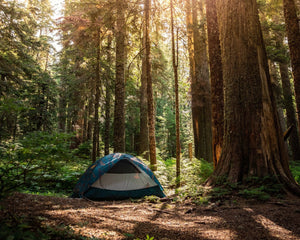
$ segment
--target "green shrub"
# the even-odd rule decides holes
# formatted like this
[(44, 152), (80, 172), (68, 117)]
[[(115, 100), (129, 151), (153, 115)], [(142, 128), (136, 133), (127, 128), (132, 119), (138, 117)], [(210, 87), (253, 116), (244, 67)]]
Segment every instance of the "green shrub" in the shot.
[(73, 187), (78, 179), (90, 162), (85, 159), (81, 159), (74, 155), (74, 154), (70, 148), (70, 144), (72, 135), (57, 133), (52, 134), (40, 132), (34, 132), (15, 142), (5, 142), (0, 145), (0, 156), (1, 160), (0, 165), (0, 198), (5, 196), (12, 192), (20, 189), (35, 192), (65, 192), (65, 194), (71, 193)]
[(298, 182), (299, 185), (300, 183), (300, 162), (292, 161), (290, 164), (290, 168), (292, 173), (294, 177), (296, 182)]

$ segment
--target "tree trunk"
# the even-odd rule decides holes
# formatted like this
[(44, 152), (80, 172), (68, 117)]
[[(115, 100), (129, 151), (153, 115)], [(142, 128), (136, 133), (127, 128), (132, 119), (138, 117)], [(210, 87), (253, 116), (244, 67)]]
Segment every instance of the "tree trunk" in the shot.
[(64, 94), (60, 94), (59, 97), (59, 101), (58, 124), (58, 128), (61, 132), (65, 132), (66, 130), (66, 109), (67, 105), (66, 96), (65, 98)]
[(146, 60), (146, 50), (145, 46), (146, 38), (146, 30), (145, 25), (143, 30), (142, 47), (142, 72), (141, 77), (140, 98), (140, 125), (139, 146), (139, 154), (143, 156), (145, 159), (149, 160), (149, 143), (148, 124), (148, 120), (147, 99), (147, 91)]
[(95, 100), (94, 107), (94, 124), (93, 139), (92, 158), (92, 162), (95, 162), (97, 157), (100, 155), (99, 146), (99, 133), (100, 135), (99, 128), (99, 112), (100, 92), (100, 50), (101, 52), (100, 46), (101, 42), (100, 41), (100, 28), (97, 33), (97, 42), (96, 40), (97, 46), (97, 56), (95, 80)]
[(298, 121), (299, 133), (300, 131), (300, 46), (300, 37), (299, 20), (297, 16), (297, 8), (294, 0), (283, 0), (284, 15), (285, 19), (287, 36), (288, 38), (288, 43), (290, 51), (290, 55), (292, 68), (294, 80), (294, 84), (296, 99), (297, 113), (298, 117)]
[(177, 32), (177, 51), (175, 48), (174, 24), (173, 9), (173, 0), (170, 1), (171, 15), (171, 23), (172, 43), (172, 61), (174, 76), (175, 96), (175, 115), (176, 135), (176, 188), (180, 187), (180, 151), (181, 153), (180, 146), (180, 128), (179, 103), (178, 82), (178, 29)]
[(106, 80), (105, 84), (106, 89), (105, 102), (105, 118), (104, 137), (104, 154), (107, 155), (109, 154), (110, 140), (110, 121), (111, 95), (111, 87), (110, 82), (111, 84), (112, 76), (110, 66), (111, 62), (112, 64), (111, 50), (112, 36), (110, 35), (108, 36), (107, 51), (107, 61), (108, 65), (106, 71)]
[(274, 97), (276, 106), (276, 109), (278, 114), (280, 125), (281, 128), (283, 132), (286, 130), (286, 122), (283, 110), (283, 96), (281, 82), (280, 78), (278, 75), (278, 70), (274, 64), (271, 60), (268, 60), (270, 75), (270, 79), (272, 87)]
[[(93, 109), (94, 105), (94, 98), (92, 97), (89, 98), (88, 103), (88, 116), (87, 133), (87, 140), (92, 140), (93, 125), (93, 121), (92, 117), (94, 113)], [(94, 95), (94, 89), (91, 89), (90, 97)]]
[(223, 81), (222, 62), (220, 45), (218, 24), (216, 4), (216, 0), (206, 0), (207, 31), (208, 37), (209, 54), (210, 72), (211, 86), (212, 126), (212, 141), (213, 159), (214, 167), (216, 167), (220, 157), (222, 149), (224, 130), (224, 104)]
[(189, 62), (190, 74), (189, 72), (191, 85), (195, 82), (195, 68), (194, 53), (194, 49), (193, 26), (193, 21), (191, 9), (191, 0), (187, 0), (185, 1), (186, 17), (186, 24), (187, 30), (188, 46)]
[(125, 5), (123, 0), (117, 0), (117, 13), (116, 36), (116, 68), (115, 91), (115, 98), (114, 121), (114, 152), (125, 152), (125, 34), (126, 34), (125, 30), (126, 26), (125, 21)]
[[(195, 74), (195, 80), (192, 84), (192, 108), (193, 128), (194, 134), (195, 154), (196, 158), (203, 158), (207, 161), (212, 161), (212, 153), (211, 118), (211, 99), (209, 77), (208, 64), (206, 44), (206, 37), (205, 30), (203, 21), (200, 24), (200, 30), (199, 32), (198, 13), (198, 5), (196, 0), (192, 0), (193, 6), (192, 12), (193, 16), (193, 26), (194, 48)], [(202, 9), (202, 0), (200, 5)]]
[(150, 30), (150, 0), (146, 0), (144, 1), (145, 7), (145, 23), (146, 33), (145, 37), (146, 37), (145, 43), (146, 53), (146, 68), (147, 88), (147, 92), (148, 114), (148, 120), (149, 142), (149, 148), (150, 160), (151, 168), (153, 171), (157, 170), (156, 161), (156, 149), (155, 128), (155, 119), (154, 104), (153, 95), (152, 82), (151, 69), (150, 54), (151, 48), (149, 32)]
[(296, 114), (293, 101), (293, 94), (294, 96), (292, 89), (289, 76), (288, 65), (283, 63), (279, 63), (280, 71), (282, 82), (283, 93), (284, 99), (284, 105), (286, 110), (287, 122), (287, 126), (289, 127), (293, 125), (294, 127), (289, 138), (289, 144), (292, 152), (293, 158), (293, 160), (300, 160), (300, 147), (299, 136), (298, 134)]
[(211, 177), (208, 182), (211, 183), (219, 176), (225, 176), (229, 182), (241, 182), (247, 178), (253, 176), (258, 177), (273, 176), (278, 182), (283, 183), (286, 188), (300, 195), (300, 189), (293, 177), (289, 169), (287, 151), (286, 151), (272, 92), (267, 60), (261, 32), (256, 0), (223, 0), (217, 2), (219, 20), (220, 38), (223, 67), (223, 75), (225, 91), (224, 121), (225, 125), (224, 145), (219, 162), (214, 172), (214, 177)]

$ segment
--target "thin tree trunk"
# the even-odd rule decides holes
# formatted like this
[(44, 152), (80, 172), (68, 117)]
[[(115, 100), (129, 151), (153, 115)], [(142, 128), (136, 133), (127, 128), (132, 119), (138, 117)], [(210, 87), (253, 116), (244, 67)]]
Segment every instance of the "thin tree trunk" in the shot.
[(147, 91), (146, 60), (146, 47), (145, 49), (146, 41), (146, 29), (145, 24), (143, 28), (142, 49), (142, 72), (141, 77), (140, 98), (140, 126), (139, 147), (139, 154), (143, 156), (145, 159), (149, 160), (149, 147), (148, 120), (147, 99)]
[[(93, 109), (94, 105), (94, 101), (93, 97), (90, 97), (90, 99), (88, 101), (88, 117), (89, 115), (88, 119), (87, 132), (87, 140), (92, 140), (93, 125), (93, 121), (92, 117), (94, 113)], [(93, 96), (94, 94), (94, 89), (91, 89), (91, 91), (90, 96)]]
[(176, 188), (180, 187), (180, 151), (181, 153), (180, 146), (180, 128), (179, 103), (178, 82), (178, 29), (177, 32), (177, 50), (176, 52), (175, 46), (174, 25), (173, 0), (170, 1), (171, 15), (171, 22), (172, 42), (172, 61), (174, 76), (175, 96), (175, 115), (176, 135)]
[(115, 91), (115, 98), (114, 121), (114, 152), (125, 152), (125, 36), (126, 32), (125, 27), (126, 29), (125, 18), (125, 5), (123, 0), (117, 0), (117, 8), (116, 41), (116, 68)]
[(224, 104), (223, 81), (222, 62), (219, 35), (217, 13), (216, 4), (216, 0), (206, 0), (207, 31), (208, 36), (209, 56), (210, 70), (211, 88), (212, 110), (212, 141), (213, 159), (214, 167), (216, 167), (220, 157), (222, 149), (224, 130)]
[(105, 102), (105, 119), (104, 138), (104, 154), (107, 155), (109, 154), (110, 140), (110, 117), (111, 93), (111, 81), (112, 79), (110, 65), (112, 61), (111, 53), (111, 49), (112, 37), (111, 35), (108, 36), (107, 51), (107, 60), (108, 66), (106, 70), (106, 80), (105, 84), (106, 89)]
[(99, 142), (99, 133), (100, 135), (99, 128), (99, 113), (100, 93), (100, 50), (101, 52), (100, 46), (101, 42), (100, 41), (100, 30), (99, 28), (97, 35), (97, 42), (96, 40), (97, 46), (97, 57), (96, 70), (95, 87), (96, 91), (95, 95), (94, 112), (94, 122), (93, 141), (92, 158), (92, 162), (95, 162), (98, 155), (99, 156), (100, 155)]
[(154, 105), (153, 94), (152, 83), (151, 68), (150, 55), (151, 53), (150, 38), (149, 34), (150, 30), (150, 0), (146, 0), (144, 1), (145, 7), (145, 20), (146, 36), (145, 34), (146, 39), (145, 43), (146, 53), (146, 66), (147, 88), (147, 92), (148, 114), (148, 120), (149, 142), (149, 146), (150, 162), (151, 168), (153, 171), (157, 170), (156, 159), (156, 149), (155, 128), (155, 116)]
[(288, 39), (288, 43), (290, 51), (291, 62), (293, 75), (294, 79), (294, 85), (296, 98), (296, 102), (298, 119), (298, 123), (299, 133), (300, 131), (300, 46), (300, 37), (299, 20), (297, 16), (297, 8), (294, 0), (283, 0), (284, 16), (285, 17), (286, 29)]
[(289, 75), (288, 65), (283, 63), (279, 63), (280, 71), (282, 82), (283, 93), (284, 99), (284, 105), (286, 110), (287, 122), (287, 126), (289, 127), (293, 125), (294, 127), (289, 138), (289, 142), (291, 149), (293, 157), (293, 160), (300, 160), (300, 147), (299, 136), (298, 134), (296, 114), (293, 101), (293, 94), (291, 85)]
[[(188, 41), (188, 45), (189, 63), (189, 72), (191, 85), (194, 84), (195, 80), (195, 70), (194, 51), (194, 46), (193, 39), (194, 41), (193, 32), (193, 22), (191, 6), (191, 0), (187, 0), (185, 1), (186, 17), (187, 36)], [(193, 157), (193, 151), (191, 151), (192, 155)], [(195, 122), (193, 121), (192, 121), (193, 123)]]
[(58, 120), (58, 128), (61, 132), (65, 132), (66, 130), (66, 110), (67, 102), (65, 97), (64, 94), (60, 94), (59, 97), (59, 103)]

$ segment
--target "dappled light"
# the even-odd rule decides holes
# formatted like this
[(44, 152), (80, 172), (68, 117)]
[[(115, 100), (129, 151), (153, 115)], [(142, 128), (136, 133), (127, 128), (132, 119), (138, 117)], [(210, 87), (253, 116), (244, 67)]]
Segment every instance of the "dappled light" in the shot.
[(300, 54), (299, 0), (52, 0), (0, 0), (0, 240), (215, 240), (300, 240)]
[[(216, 205), (212, 204), (202, 206), (180, 205), (176, 203), (169, 202), (159, 203), (152, 203), (145, 201), (136, 202), (126, 201), (111, 201), (95, 202), (82, 199), (71, 199), (41, 196), (37, 196), (25, 194), (14, 194), (5, 203), (5, 207), (0, 213), (0, 217), (10, 214), (24, 217), (24, 221), (36, 218), (39, 219), (39, 226), (45, 228), (50, 228), (58, 226), (72, 230), (73, 234), (91, 238), (108, 239), (133, 239), (138, 238), (143, 239), (147, 234), (150, 236), (161, 236), (156, 239), (185, 239), (189, 240), (200, 239), (212, 240), (221, 239), (258, 239), (276, 239), (289, 240), (300, 238), (300, 231), (298, 227), (300, 206), (295, 202), (290, 202), (289, 205), (275, 203), (263, 205), (265, 204), (256, 203), (249, 207), (245, 207), (241, 204), (225, 205), (217, 207)], [(284, 216), (290, 215), (289, 219)]]

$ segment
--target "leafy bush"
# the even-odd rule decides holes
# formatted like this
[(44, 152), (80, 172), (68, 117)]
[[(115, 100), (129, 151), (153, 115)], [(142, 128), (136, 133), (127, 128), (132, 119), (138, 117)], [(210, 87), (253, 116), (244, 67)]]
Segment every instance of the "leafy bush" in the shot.
[(34, 192), (45, 191), (63, 191), (67, 194), (71, 192), (72, 188), (88, 164), (87, 160), (82, 160), (73, 154), (70, 148), (71, 135), (59, 133), (50, 134), (41, 132), (34, 132), (15, 142), (8, 142), (0, 144), (0, 156), (1, 160), (0, 165), (0, 197), (3, 197), (11, 192), (23, 188)]
[(299, 185), (300, 183), (300, 162), (292, 161), (290, 164), (290, 168), (292, 173), (294, 177), (296, 182), (298, 182)]

